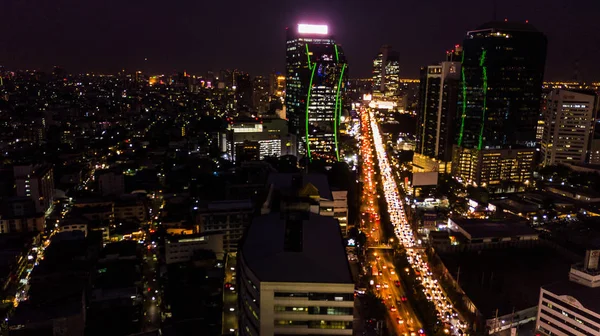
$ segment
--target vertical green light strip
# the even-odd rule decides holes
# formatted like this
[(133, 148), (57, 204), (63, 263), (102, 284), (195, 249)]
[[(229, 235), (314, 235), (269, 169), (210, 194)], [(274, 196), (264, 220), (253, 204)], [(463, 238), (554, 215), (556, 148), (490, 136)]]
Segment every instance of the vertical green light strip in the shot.
[(310, 145), (309, 138), (309, 114), (310, 98), (312, 89), (312, 85), (316, 68), (316, 64), (311, 65), (310, 54), (309, 50), (308, 43), (305, 44), (306, 49), (306, 53), (308, 62), (308, 67), (311, 71), (311, 75), (307, 93), (306, 105), (305, 110), (306, 110), (305, 115), (305, 127), (306, 141), (307, 153), (310, 161), (311, 159)]
[(316, 66), (313, 66), (312, 69), (311, 76), (308, 89), (306, 105), (305, 125), (306, 133), (306, 137), (307, 153), (310, 161), (311, 157), (310, 147), (309, 134), (309, 114), (310, 98), (312, 89), (312, 85), (316, 68)]
[(484, 65), (487, 51), (484, 49), (481, 55), (479, 64), (482, 68), (483, 76), (483, 107), (481, 125), (478, 146), (478, 150), (481, 150), (483, 142), (483, 134), (484, 130), (485, 120), (487, 105), (487, 92), (488, 86), (487, 71), (487, 67)]
[(336, 62), (339, 62), (339, 54), (337, 44), (334, 44), (334, 47), (336, 55)]
[[(340, 95), (342, 84), (344, 74), (347, 64), (342, 64), (342, 68), (338, 82), (336, 97), (336, 101), (334, 113), (335, 117), (334, 118), (334, 127), (335, 147), (336, 157), (339, 162), (339, 158), (338, 135), (338, 126), (342, 110), (342, 103), (340, 103)], [(339, 108), (339, 113), (337, 112)], [(337, 47), (336, 50), (337, 52)]]
[(461, 67), (462, 89), (462, 106), (461, 123), (458, 142), (458, 146), (461, 146), (462, 144), (464, 129), (465, 124), (466, 114), (467, 96), (466, 98), (467, 92), (466, 83), (465, 68), (462, 64), (464, 64), (464, 51), (463, 53), (463, 63), (462, 61)]

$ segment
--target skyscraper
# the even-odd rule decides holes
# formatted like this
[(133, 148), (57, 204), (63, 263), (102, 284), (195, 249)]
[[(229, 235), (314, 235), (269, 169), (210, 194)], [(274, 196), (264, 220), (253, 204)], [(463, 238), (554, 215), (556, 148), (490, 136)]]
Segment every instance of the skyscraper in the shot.
[(299, 24), (296, 29), (287, 29), (286, 58), (286, 94), (285, 99), (286, 111), (290, 125), (290, 132), (296, 134), (300, 142), (299, 149), (305, 152), (309, 159), (322, 159), (328, 161), (339, 160), (339, 146), (338, 141), (340, 116), (343, 108), (343, 99), (347, 72), (347, 64), (342, 48), (336, 44), (326, 25), (315, 25)]
[(393, 51), (391, 46), (385, 45), (380, 48), (380, 52), (376, 56), (373, 61), (373, 95), (375, 99), (389, 100), (393, 100), (399, 95), (399, 56), (397, 52)]
[(543, 165), (549, 165), (571, 163), (580, 164), (585, 162), (594, 126), (597, 100), (595, 92), (583, 92), (575, 90), (568, 90), (558, 89), (553, 91), (548, 95), (544, 113), (544, 128), (541, 143), (541, 152)]
[(536, 138), (536, 126), (539, 114), (541, 90), (545, 63), (547, 41), (545, 35), (537, 30), (531, 24), (512, 22), (490, 22), (473, 31), (468, 32), (463, 45), (461, 81), (461, 97), (459, 103), (459, 113), (457, 141), (458, 146), (477, 149), (496, 148), (518, 144), (532, 147)]
[(442, 62), (441, 64), (428, 66), (421, 69), (419, 100), (417, 111), (416, 153), (445, 162), (452, 161), (452, 148), (454, 141), (454, 120), (456, 113), (461, 66), (460, 62)]

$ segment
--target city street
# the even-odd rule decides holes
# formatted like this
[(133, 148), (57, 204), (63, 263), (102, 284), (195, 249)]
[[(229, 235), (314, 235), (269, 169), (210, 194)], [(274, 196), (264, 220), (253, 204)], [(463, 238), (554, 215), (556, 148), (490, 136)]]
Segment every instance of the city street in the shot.
[(222, 332), (224, 335), (229, 334), (234, 334), (238, 330), (237, 307), (237, 294), (235, 273), (236, 267), (236, 255), (227, 257), (224, 273), (223, 303), (223, 321)]
[(388, 313), (387, 324), (389, 330), (394, 330), (395, 335), (413, 335), (421, 328), (421, 324), (412, 308), (406, 300), (405, 290), (399, 280), (399, 274), (393, 265), (394, 251), (392, 247), (392, 242), (387, 241), (382, 232), (377, 195), (377, 182), (375, 176), (374, 157), (369, 118), (368, 113), (362, 113), (362, 122), (361, 152), (362, 160), (362, 179), (364, 183), (361, 205), (362, 217), (361, 221), (362, 227), (368, 237), (367, 242), (369, 249), (367, 260), (373, 271), (373, 282), (372, 286), (385, 303)]
[[(369, 129), (363, 128), (363, 138), (370, 137), (377, 157), (378, 167), (377, 171), (381, 174), (379, 182), (383, 183), (383, 191), (389, 214), (398, 242), (406, 249), (408, 261), (417, 275), (417, 279), (423, 285), (425, 297), (434, 304), (439, 319), (448, 327), (443, 331), (449, 334), (462, 334), (466, 326), (459, 316), (429, 267), (424, 249), (422, 248), (420, 240), (415, 240), (413, 231), (407, 218), (400, 192), (394, 178), (394, 173), (389, 162), (385, 145), (380, 130), (373, 112), (367, 108), (363, 108), (361, 112), (362, 121), (370, 125)], [(386, 262), (389, 268), (389, 259), (383, 259), (381, 255), (378, 260), (383, 262), (382, 269)], [(383, 270), (378, 270), (379, 274), (383, 275)], [(374, 227), (372, 234), (377, 233)], [(423, 331), (419, 329), (420, 334)]]

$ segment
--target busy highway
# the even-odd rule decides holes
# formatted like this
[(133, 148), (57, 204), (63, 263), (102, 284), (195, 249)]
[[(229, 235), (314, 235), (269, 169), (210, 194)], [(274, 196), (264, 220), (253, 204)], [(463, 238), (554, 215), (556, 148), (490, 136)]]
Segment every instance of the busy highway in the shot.
[(361, 203), (362, 226), (367, 236), (370, 248), (367, 260), (369, 268), (372, 273), (372, 281), (371, 285), (375, 292), (383, 301), (387, 310), (387, 320), (388, 330), (393, 330), (395, 335), (416, 335), (421, 330), (422, 326), (413, 309), (408, 303), (405, 291), (393, 264), (393, 241), (388, 241), (382, 233), (377, 196), (377, 184), (375, 174), (373, 144), (370, 135), (370, 126), (368, 114), (362, 114), (362, 132), (365, 136), (361, 138), (362, 178), (364, 185)]
[[(387, 154), (382, 135), (372, 111), (368, 109), (363, 109), (361, 114), (362, 122), (370, 124), (368, 128), (363, 127), (363, 137), (369, 137), (374, 149), (378, 165), (377, 171), (380, 175), (378, 181), (383, 183), (382, 187), (390, 218), (396, 238), (406, 251), (407, 259), (417, 277), (417, 281), (421, 281), (425, 297), (433, 303), (436, 309), (439, 320), (444, 323), (444, 332), (448, 334), (461, 335), (466, 326), (459, 318), (458, 314), (431, 271), (427, 261), (427, 256), (421, 245), (421, 241), (415, 238), (409, 222), (406, 217), (404, 207)], [(382, 284), (384, 297), (390, 294), (385, 292), (392, 288), (390, 279), (397, 278), (399, 272), (409, 270), (393, 270), (393, 266), (388, 260), (376, 255), (377, 271), (378, 275), (386, 275), (386, 283)], [(372, 228), (371, 236), (376, 233), (377, 228)], [(396, 302), (395, 294), (391, 293), (392, 299)], [(406, 334), (406, 329), (399, 334)], [(413, 323), (419, 323), (413, 318)], [(418, 333), (424, 333), (419, 328)], [(393, 307), (398, 310), (398, 305)], [(367, 180), (364, 185), (367, 186)]]

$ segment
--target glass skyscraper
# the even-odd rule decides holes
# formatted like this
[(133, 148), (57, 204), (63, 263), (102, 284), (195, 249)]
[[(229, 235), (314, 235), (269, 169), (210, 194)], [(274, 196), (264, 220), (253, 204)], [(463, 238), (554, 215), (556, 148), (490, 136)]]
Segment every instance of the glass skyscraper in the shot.
[(399, 57), (398, 53), (392, 50), (391, 46), (385, 45), (381, 47), (380, 51), (374, 59), (373, 62), (373, 96), (377, 99), (388, 99), (392, 100), (396, 99), (399, 93)]
[(460, 96), (458, 105), (457, 132), (457, 143), (459, 147), (474, 149), (499, 148), (516, 145), (533, 146), (536, 140), (536, 127), (539, 117), (541, 92), (545, 63), (547, 41), (545, 35), (528, 23), (506, 22), (490, 22), (473, 31), (469, 31), (464, 41), (462, 60)]
[(296, 134), (299, 141), (299, 149), (304, 151), (309, 159), (322, 159), (326, 161), (335, 161), (339, 159), (339, 124), (343, 106), (343, 98), (348, 69), (346, 59), (342, 49), (328, 32), (328, 27), (320, 25), (307, 25), (301, 24), (295, 29), (287, 29), (286, 58), (286, 96), (285, 101), (286, 111), (289, 121), (290, 132)]
[(439, 65), (433, 65), (422, 68), (421, 72), (417, 113), (416, 153), (445, 162), (452, 161), (452, 149), (454, 141), (454, 119), (456, 115), (459, 84), (461, 66), (459, 62), (443, 62)]

